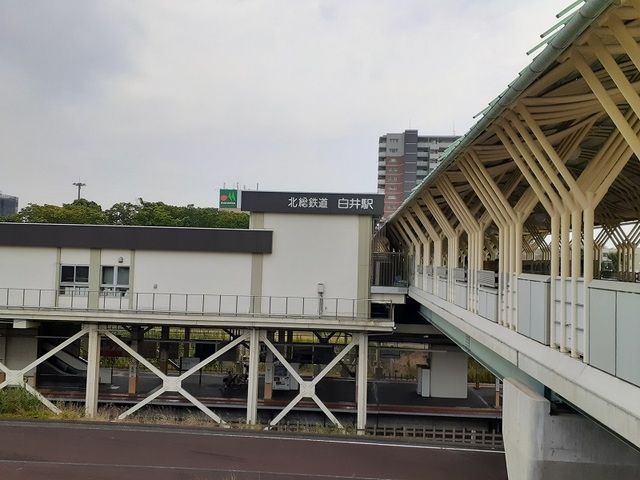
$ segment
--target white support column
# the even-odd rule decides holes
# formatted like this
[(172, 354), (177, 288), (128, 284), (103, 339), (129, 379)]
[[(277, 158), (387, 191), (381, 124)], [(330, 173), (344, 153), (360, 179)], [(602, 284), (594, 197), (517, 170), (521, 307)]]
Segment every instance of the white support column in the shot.
[(587, 191), (587, 201), (588, 205), (584, 212), (584, 306), (583, 310), (584, 322), (584, 334), (583, 359), (585, 363), (589, 363), (590, 359), (589, 351), (590, 339), (590, 284), (593, 279), (594, 263), (594, 219), (593, 194)]
[(566, 333), (567, 319), (567, 311), (566, 307), (567, 299), (567, 281), (570, 271), (570, 249), (569, 245), (570, 241), (570, 213), (566, 210), (561, 216), (561, 258), (560, 287), (561, 291), (560, 296), (560, 351), (564, 353), (568, 352), (567, 345), (567, 337)]
[(258, 388), (259, 363), (260, 341), (260, 330), (256, 329), (252, 329), (250, 333), (249, 342), (249, 361), (248, 380), (247, 403), (247, 414), (246, 423), (253, 425), (257, 423), (257, 410)]
[(289, 372), (299, 384), (300, 388), (299, 394), (270, 422), (270, 426), (274, 426), (281, 420), (304, 398), (311, 398), (331, 421), (335, 425), (339, 428), (343, 428), (339, 421), (329, 410), (316, 394), (316, 386), (359, 342), (353, 335), (351, 342), (345, 346), (341, 352), (317, 375), (310, 381), (305, 381), (293, 367), (269, 340), (263, 332), (260, 339)]
[(87, 370), (85, 400), (85, 415), (90, 418), (94, 418), (97, 413), (98, 403), (100, 372), (100, 337), (98, 325), (93, 324), (88, 326), (88, 339)]
[[(579, 356), (578, 351), (578, 282), (580, 274), (581, 265), (582, 233), (582, 212), (577, 208), (572, 211), (571, 221), (572, 225), (572, 237), (571, 284), (572, 289), (571, 300), (571, 330), (572, 334), (571, 349), (571, 357), (576, 358)], [(588, 309), (588, 305), (585, 305), (584, 309)]]
[(357, 408), (357, 418), (356, 425), (358, 434), (363, 436), (366, 432), (367, 416), (368, 362), (368, 333), (359, 333), (358, 358), (356, 382)]
[(554, 213), (551, 217), (551, 239), (550, 272), (551, 279), (550, 290), (550, 329), (549, 333), (550, 337), (550, 347), (555, 349), (558, 345), (556, 337), (556, 315), (557, 317), (556, 299), (558, 295), (557, 284), (557, 280), (559, 272), (560, 254), (559, 250), (560, 238), (560, 216)]

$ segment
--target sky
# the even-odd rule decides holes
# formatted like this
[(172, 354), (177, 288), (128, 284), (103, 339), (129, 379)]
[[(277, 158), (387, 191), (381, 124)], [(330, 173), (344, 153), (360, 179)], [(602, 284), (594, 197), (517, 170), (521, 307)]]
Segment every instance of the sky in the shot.
[(0, 0), (0, 192), (20, 197), (21, 208), (29, 203), (61, 204), (75, 199), (74, 181), (87, 183), (82, 195), (107, 207), (118, 201), (162, 201), (179, 205), (216, 206), (219, 187), (238, 185), (266, 190), (348, 192), (376, 192), (378, 141), (380, 135), (412, 128), (423, 134), (463, 134), (474, 124), (473, 118), (532, 60), (524, 53), (540, 41), (539, 34), (555, 23), (555, 14), (570, 2), (554, 0), (56, 0)]

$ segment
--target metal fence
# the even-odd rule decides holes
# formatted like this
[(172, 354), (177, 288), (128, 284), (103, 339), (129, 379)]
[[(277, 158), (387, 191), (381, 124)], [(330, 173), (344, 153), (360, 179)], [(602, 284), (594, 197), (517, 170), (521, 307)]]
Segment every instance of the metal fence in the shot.
[(373, 253), (372, 258), (372, 273), (371, 286), (377, 286), (400, 287), (407, 287), (409, 280), (409, 259), (403, 254), (399, 252), (386, 252), (382, 253)]
[(71, 290), (0, 288), (0, 309), (70, 310), (139, 313), (233, 316), (290, 317), (371, 319), (371, 299), (326, 298), (322, 297), (228, 295), (218, 294), (160, 293), (123, 292), (79, 290)]
[[(396, 425), (371, 425), (366, 427), (365, 432), (369, 436), (403, 439), (409, 439), (450, 446), (452, 445), (494, 449), (502, 451), (504, 447), (503, 436), (499, 433), (482, 429), (456, 428), (444, 428)], [(298, 422), (293, 422), (280, 424), (272, 428), (273, 430), (293, 432), (318, 433), (331, 433), (333, 429), (326, 430), (317, 425)]]
[(498, 274), (491, 270), (478, 270), (478, 281), (480, 286), (491, 288), (498, 288)]
[(406, 426), (386, 426), (367, 426), (366, 433), (375, 436), (418, 439), (448, 445), (458, 445), (479, 446), (502, 450), (504, 446), (502, 434), (490, 431), (462, 428), (458, 429), (454, 428), (450, 429)]

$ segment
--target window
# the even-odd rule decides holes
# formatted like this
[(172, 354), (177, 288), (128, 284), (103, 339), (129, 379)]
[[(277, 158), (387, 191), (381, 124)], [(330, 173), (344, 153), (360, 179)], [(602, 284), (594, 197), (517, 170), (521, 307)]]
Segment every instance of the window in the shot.
[(126, 296), (129, 289), (129, 267), (121, 266), (102, 266), (101, 291), (106, 293), (104, 295), (122, 296)]
[(389, 151), (393, 153), (397, 152), (399, 150), (396, 148), (390, 148)]
[(68, 295), (75, 294), (86, 295), (88, 291), (89, 271), (89, 266), (73, 265), (61, 265), (60, 283), (60, 287), (59, 291), (61, 295)]

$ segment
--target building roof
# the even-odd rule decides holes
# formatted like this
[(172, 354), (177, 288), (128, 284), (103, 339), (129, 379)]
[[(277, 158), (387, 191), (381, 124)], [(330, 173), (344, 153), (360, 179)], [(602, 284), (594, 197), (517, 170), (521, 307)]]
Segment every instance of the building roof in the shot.
[(484, 111), (480, 113), (481, 117), (471, 128), (471, 129), (446, 149), (441, 156), (439, 165), (417, 186), (396, 211), (387, 221), (392, 221), (403, 209), (407, 205), (416, 200), (419, 192), (436, 180), (440, 173), (448, 169), (450, 165), (502, 115), (533, 83), (559, 63), (561, 56), (598, 17), (613, 4), (614, 0), (578, 0), (557, 15), (561, 16), (572, 8), (584, 2), (582, 6), (556, 25), (559, 31), (547, 36), (539, 46), (547, 45), (518, 75), (489, 105)]

